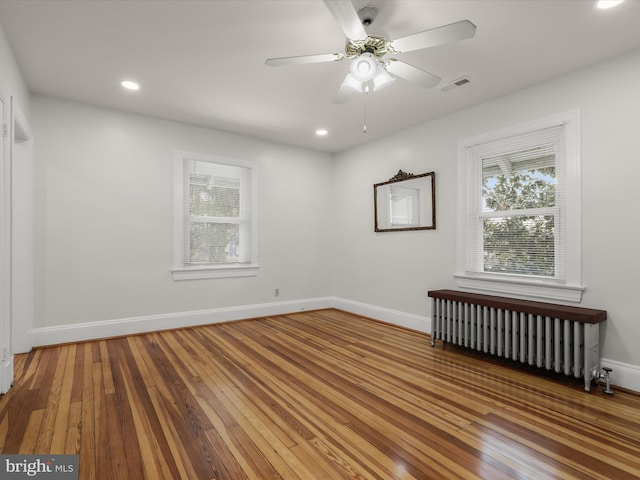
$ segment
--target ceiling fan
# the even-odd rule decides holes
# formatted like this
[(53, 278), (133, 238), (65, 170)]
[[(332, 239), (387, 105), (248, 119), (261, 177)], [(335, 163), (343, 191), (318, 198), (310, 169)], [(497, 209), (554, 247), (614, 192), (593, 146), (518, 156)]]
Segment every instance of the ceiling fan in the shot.
[(477, 28), (472, 22), (465, 20), (434, 28), (390, 41), (383, 32), (369, 33), (364, 29), (370, 27), (377, 14), (377, 9), (369, 5), (356, 11), (350, 0), (323, 0), (332, 15), (348, 39), (343, 53), (320, 54), (266, 59), (265, 64), (273, 66), (340, 61), (347, 59), (353, 59), (347, 76), (340, 86), (333, 100), (334, 103), (345, 103), (353, 92), (368, 92), (378, 90), (392, 83), (397, 76), (426, 88), (432, 88), (440, 82), (440, 77), (394, 58), (384, 58), (388, 54), (392, 55), (427, 48), (473, 37)]

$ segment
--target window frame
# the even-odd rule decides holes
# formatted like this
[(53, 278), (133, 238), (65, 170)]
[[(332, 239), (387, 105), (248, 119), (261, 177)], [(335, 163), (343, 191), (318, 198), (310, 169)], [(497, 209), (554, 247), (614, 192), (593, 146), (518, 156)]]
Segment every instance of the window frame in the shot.
[[(582, 284), (581, 217), (580, 110), (573, 111), (459, 140), (457, 156), (457, 241), (455, 282), (459, 288), (518, 297), (580, 303), (585, 288)], [(556, 174), (563, 177), (561, 217), (560, 247), (564, 252), (564, 263), (557, 266), (561, 273), (556, 277), (545, 277), (486, 272), (467, 271), (468, 252), (478, 244), (468, 235), (472, 211), (470, 204), (481, 199), (482, 193), (478, 176), (482, 175), (482, 159), (475, 155), (474, 148), (492, 142), (500, 141), (507, 145), (512, 137), (515, 143), (517, 137), (557, 126), (563, 126), (565, 150), (565, 161), (563, 165), (556, 164)]]
[[(217, 278), (252, 276), (256, 276), (259, 270), (258, 253), (258, 187), (258, 164), (251, 160), (233, 159), (204, 154), (181, 151), (175, 151), (173, 161), (173, 264), (170, 270), (174, 280), (183, 280)], [(188, 228), (186, 220), (185, 189), (186, 183), (184, 161), (192, 161), (207, 162), (219, 165), (245, 168), (249, 169), (249, 182), (241, 182), (241, 187), (250, 188), (250, 218), (247, 222), (250, 226), (250, 238), (248, 248), (249, 261), (242, 263), (216, 264), (184, 264), (184, 252), (185, 228)]]

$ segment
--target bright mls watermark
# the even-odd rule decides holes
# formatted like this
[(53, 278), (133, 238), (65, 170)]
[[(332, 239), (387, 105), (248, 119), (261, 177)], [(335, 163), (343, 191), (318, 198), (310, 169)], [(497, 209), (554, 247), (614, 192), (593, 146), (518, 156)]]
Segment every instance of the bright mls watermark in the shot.
[(0, 455), (0, 480), (37, 479), (60, 480), (79, 480), (78, 472), (79, 460), (78, 455)]

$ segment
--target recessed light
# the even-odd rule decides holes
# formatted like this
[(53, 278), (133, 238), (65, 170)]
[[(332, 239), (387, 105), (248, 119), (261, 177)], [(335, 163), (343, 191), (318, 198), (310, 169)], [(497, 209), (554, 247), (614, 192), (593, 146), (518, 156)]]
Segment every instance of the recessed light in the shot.
[(318, 136), (326, 136), (328, 134), (328, 130), (324, 129), (319, 129), (314, 133)]
[(622, 3), (625, 0), (598, 0), (597, 5), (598, 9), (608, 9), (616, 6)]
[(138, 83), (128, 80), (126, 80), (121, 82), (121, 86), (126, 89), (131, 90), (138, 90), (140, 87)]

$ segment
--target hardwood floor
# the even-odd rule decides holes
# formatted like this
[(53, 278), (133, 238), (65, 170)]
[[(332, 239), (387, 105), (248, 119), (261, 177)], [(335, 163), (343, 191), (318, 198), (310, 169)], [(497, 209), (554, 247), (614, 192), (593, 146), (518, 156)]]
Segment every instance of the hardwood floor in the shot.
[(430, 347), (429, 337), (330, 309), (203, 327), (40, 349), (17, 357), (15, 387), (0, 399), (0, 453), (78, 453), (81, 479), (300, 479), (317, 480), (362, 479), (625, 479), (640, 478), (640, 395), (619, 391), (611, 398), (596, 388), (585, 394), (580, 381), (536, 375), (447, 346)]

